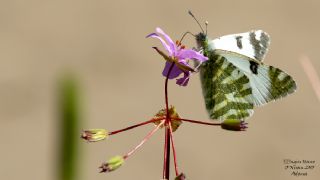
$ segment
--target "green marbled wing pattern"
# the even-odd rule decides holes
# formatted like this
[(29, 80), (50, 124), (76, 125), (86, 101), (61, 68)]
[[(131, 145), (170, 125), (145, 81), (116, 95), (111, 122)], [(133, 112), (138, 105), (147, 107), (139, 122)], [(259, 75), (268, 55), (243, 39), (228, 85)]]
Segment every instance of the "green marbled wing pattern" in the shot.
[(250, 82), (250, 86), (252, 90), (252, 95), (247, 98), (249, 102), (253, 102), (254, 106), (260, 106), (272, 101), (274, 101), (278, 99), (286, 96), (294, 92), (297, 87), (295, 82), (292, 77), (283, 71), (279, 69), (272, 66), (269, 66), (265, 64), (260, 62), (256, 62), (248, 57), (233, 52), (215, 51), (213, 53), (225, 57), (227, 61), (231, 63), (242, 72), (246, 75)]
[(230, 119), (245, 119), (253, 114), (253, 103), (247, 100), (252, 94), (252, 90), (249, 83), (249, 79), (235, 66), (232, 63), (228, 62), (226, 58), (222, 56), (211, 53), (208, 61), (201, 65), (200, 72), (200, 76), (202, 87), (206, 108), (211, 119), (223, 120)]
[(269, 72), (268, 70), (268, 75), (271, 82), (271, 88), (270, 93), (274, 99), (279, 99), (277, 98), (283, 97), (296, 91), (297, 87), (296, 83), (295, 82), (292, 77), (287, 74), (281, 70), (272, 66), (268, 66)]

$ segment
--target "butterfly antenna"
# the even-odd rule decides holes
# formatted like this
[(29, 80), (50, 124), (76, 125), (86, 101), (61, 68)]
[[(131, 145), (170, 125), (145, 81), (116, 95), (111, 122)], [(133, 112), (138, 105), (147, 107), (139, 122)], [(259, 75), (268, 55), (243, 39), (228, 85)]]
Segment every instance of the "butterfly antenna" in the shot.
[(197, 23), (201, 29), (204, 34), (204, 30), (201, 25), (197, 19), (190, 10), (188, 11), (189, 15), (191, 15), (193, 18)]
[(207, 21), (205, 21), (206, 31), (205, 35), (206, 34), (207, 36), (207, 29), (209, 22)]
[(185, 32), (179, 42), (181, 43), (184, 38), (187, 34), (189, 34), (195, 37), (196, 37), (194, 34), (188, 31), (186, 32)]

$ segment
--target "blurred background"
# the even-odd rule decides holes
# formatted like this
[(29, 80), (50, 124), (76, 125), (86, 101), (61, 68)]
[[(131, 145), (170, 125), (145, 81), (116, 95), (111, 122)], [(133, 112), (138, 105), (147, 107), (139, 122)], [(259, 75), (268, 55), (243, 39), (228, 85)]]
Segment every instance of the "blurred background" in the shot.
[[(259, 1), (248, 0), (236, 1), (222, 0), (174, 1), (164, 0), (160, 1), (58, 0), (53, 1), (35, 0), (0, 0), (0, 180), (35, 180), (76, 179), (81, 180), (98, 179), (161, 179), (162, 174), (164, 133), (159, 131), (135, 154), (127, 160), (125, 165), (118, 170), (109, 174), (99, 174), (97, 168), (103, 162), (116, 155), (125, 153), (138, 144), (153, 126), (149, 125), (113, 136), (107, 141), (89, 144), (82, 141), (79, 137), (82, 129), (103, 128), (113, 131), (148, 119), (164, 106), (164, 79), (161, 74), (165, 61), (150, 47), (161, 46), (158, 41), (144, 38), (147, 34), (154, 32), (156, 27), (161, 27), (174, 39), (179, 39), (185, 31), (199, 32), (199, 27), (187, 13), (190, 8), (201, 22), (209, 21), (208, 34), (213, 38), (228, 34), (244, 32), (254, 29), (263, 29), (271, 35), (271, 47), (265, 62), (284, 70), (294, 77), (298, 85), (298, 91), (293, 95), (281, 100), (256, 109), (253, 117), (249, 119), (249, 129), (245, 132), (231, 132), (211, 127), (184, 123), (175, 134), (175, 140), (179, 166), (189, 179), (209, 180), (214, 179), (264, 180), (277, 179), (287, 180), (296, 179), (289, 171), (284, 169), (283, 159), (316, 161), (316, 168), (300, 179), (307, 180), (315, 180), (320, 178), (320, 151), (319, 130), (320, 102), (301, 64), (301, 59), (309, 59), (314, 69), (320, 73), (319, 34), (320, 2), (315, 0), (296, 1), (286, 0), (269, 0)], [(174, 104), (182, 117), (200, 120), (208, 120), (204, 105), (198, 75), (193, 75), (187, 88), (177, 86), (173, 80), (169, 85), (170, 104)], [(195, 46), (195, 40), (190, 36), (184, 40), (187, 47)]]

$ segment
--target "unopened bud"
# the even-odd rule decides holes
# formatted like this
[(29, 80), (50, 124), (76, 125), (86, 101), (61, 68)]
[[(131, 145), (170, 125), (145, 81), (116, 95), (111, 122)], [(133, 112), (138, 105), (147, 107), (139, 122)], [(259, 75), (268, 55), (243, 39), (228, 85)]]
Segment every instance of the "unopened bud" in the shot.
[(124, 159), (123, 156), (116, 156), (112, 158), (108, 161), (102, 164), (99, 168), (101, 169), (100, 172), (100, 173), (105, 172), (109, 172), (113, 171), (117, 169), (124, 163)]
[(95, 142), (103, 140), (107, 138), (108, 136), (108, 132), (104, 129), (90, 129), (88, 130), (84, 130), (82, 133), (81, 138), (89, 142)]
[(246, 121), (235, 119), (228, 119), (224, 121), (221, 124), (221, 128), (228, 130), (235, 131), (245, 131), (247, 129), (247, 125), (248, 123), (244, 122)]

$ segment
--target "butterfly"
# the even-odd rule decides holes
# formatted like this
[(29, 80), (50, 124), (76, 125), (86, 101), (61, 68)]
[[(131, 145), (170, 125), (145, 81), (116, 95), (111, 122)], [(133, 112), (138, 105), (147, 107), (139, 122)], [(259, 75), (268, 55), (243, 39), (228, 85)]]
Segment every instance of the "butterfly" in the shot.
[(200, 25), (202, 31), (195, 36), (199, 51), (210, 59), (199, 66), (202, 89), (206, 108), (211, 119), (219, 120), (234, 119), (244, 120), (253, 114), (253, 108), (284, 97), (296, 91), (297, 86), (292, 77), (285, 72), (278, 68), (264, 64), (263, 60), (268, 50), (270, 43), (270, 36), (265, 32), (261, 30), (253, 30), (249, 32), (227, 35), (211, 40), (207, 36)]

